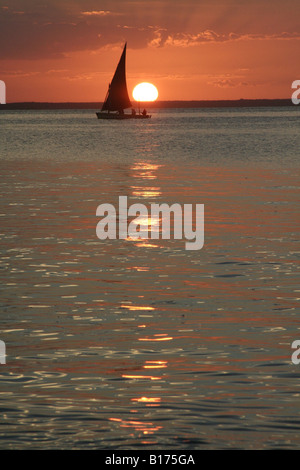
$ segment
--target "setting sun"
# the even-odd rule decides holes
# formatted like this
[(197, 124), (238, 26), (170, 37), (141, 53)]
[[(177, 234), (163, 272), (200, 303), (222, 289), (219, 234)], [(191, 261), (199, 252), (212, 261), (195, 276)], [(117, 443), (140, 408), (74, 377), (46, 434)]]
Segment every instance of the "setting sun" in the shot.
[(150, 83), (144, 82), (135, 86), (135, 87), (132, 94), (133, 94), (133, 98), (137, 101), (146, 102), (154, 101), (157, 99), (158, 95), (158, 91), (156, 87), (152, 84)]

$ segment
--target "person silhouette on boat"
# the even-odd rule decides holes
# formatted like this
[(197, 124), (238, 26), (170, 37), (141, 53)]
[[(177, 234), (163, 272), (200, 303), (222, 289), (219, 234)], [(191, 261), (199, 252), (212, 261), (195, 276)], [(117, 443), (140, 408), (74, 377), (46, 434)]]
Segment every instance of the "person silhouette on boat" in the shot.
[(147, 112), (145, 108), (142, 112), (142, 115), (145, 116), (147, 115)]
[(132, 116), (136, 116), (136, 112), (134, 108), (132, 108), (131, 112)]
[(122, 116), (124, 115), (124, 111), (121, 107), (118, 111), (119, 115)]

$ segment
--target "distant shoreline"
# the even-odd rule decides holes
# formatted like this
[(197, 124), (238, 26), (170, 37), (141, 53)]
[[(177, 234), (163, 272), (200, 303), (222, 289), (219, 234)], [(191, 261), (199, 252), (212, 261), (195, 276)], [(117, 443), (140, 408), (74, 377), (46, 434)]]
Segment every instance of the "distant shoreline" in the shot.
[[(294, 106), (290, 99), (241, 99), (239, 100), (193, 100), (189, 101), (183, 100), (179, 101), (160, 101), (142, 104), (150, 109), (167, 108), (200, 108), (247, 107), (263, 107)], [(93, 109), (97, 110), (101, 108), (102, 104), (101, 102), (62, 102), (58, 103), (50, 102), (17, 102), (15, 103), (0, 104), (0, 110), (39, 110), (72, 109)], [(133, 103), (133, 107), (137, 107), (137, 103)]]

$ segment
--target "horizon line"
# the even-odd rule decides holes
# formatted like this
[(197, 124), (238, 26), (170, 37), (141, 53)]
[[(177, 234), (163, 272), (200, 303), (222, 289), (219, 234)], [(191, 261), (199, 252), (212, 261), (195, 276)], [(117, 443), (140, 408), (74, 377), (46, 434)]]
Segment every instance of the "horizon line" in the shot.
[[(143, 105), (149, 108), (161, 108), (165, 107), (169, 108), (180, 107), (184, 108), (185, 107), (191, 108), (192, 107), (231, 107), (235, 106), (240, 107), (246, 107), (250, 105), (257, 106), (277, 106), (281, 105), (288, 106), (294, 106), (290, 98), (253, 98), (249, 99), (241, 98), (240, 99), (230, 100), (201, 100), (197, 99), (193, 100), (159, 100), (151, 102), (144, 102)], [(0, 104), (0, 110), (9, 109), (18, 109), (18, 107), (22, 107), (24, 109), (32, 107), (36, 109), (44, 107), (49, 108), (59, 107), (76, 108), (76, 106), (82, 108), (87, 107), (87, 109), (96, 109), (102, 106), (103, 102), (101, 101), (42, 101), (15, 101), (13, 102), (9, 102), (5, 104)], [(138, 106), (138, 103), (132, 103), (132, 107)]]

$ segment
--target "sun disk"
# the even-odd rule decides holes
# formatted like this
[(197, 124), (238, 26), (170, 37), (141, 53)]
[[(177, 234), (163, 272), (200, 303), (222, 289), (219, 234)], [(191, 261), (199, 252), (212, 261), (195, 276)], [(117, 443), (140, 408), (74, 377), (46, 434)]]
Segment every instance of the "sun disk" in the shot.
[(157, 99), (158, 95), (158, 91), (156, 87), (152, 84), (147, 82), (143, 82), (135, 86), (135, 87), (132, 94), (133, 94), (134, 101), (135, 100), (139, 102), (149, 102), (154, 101)]

